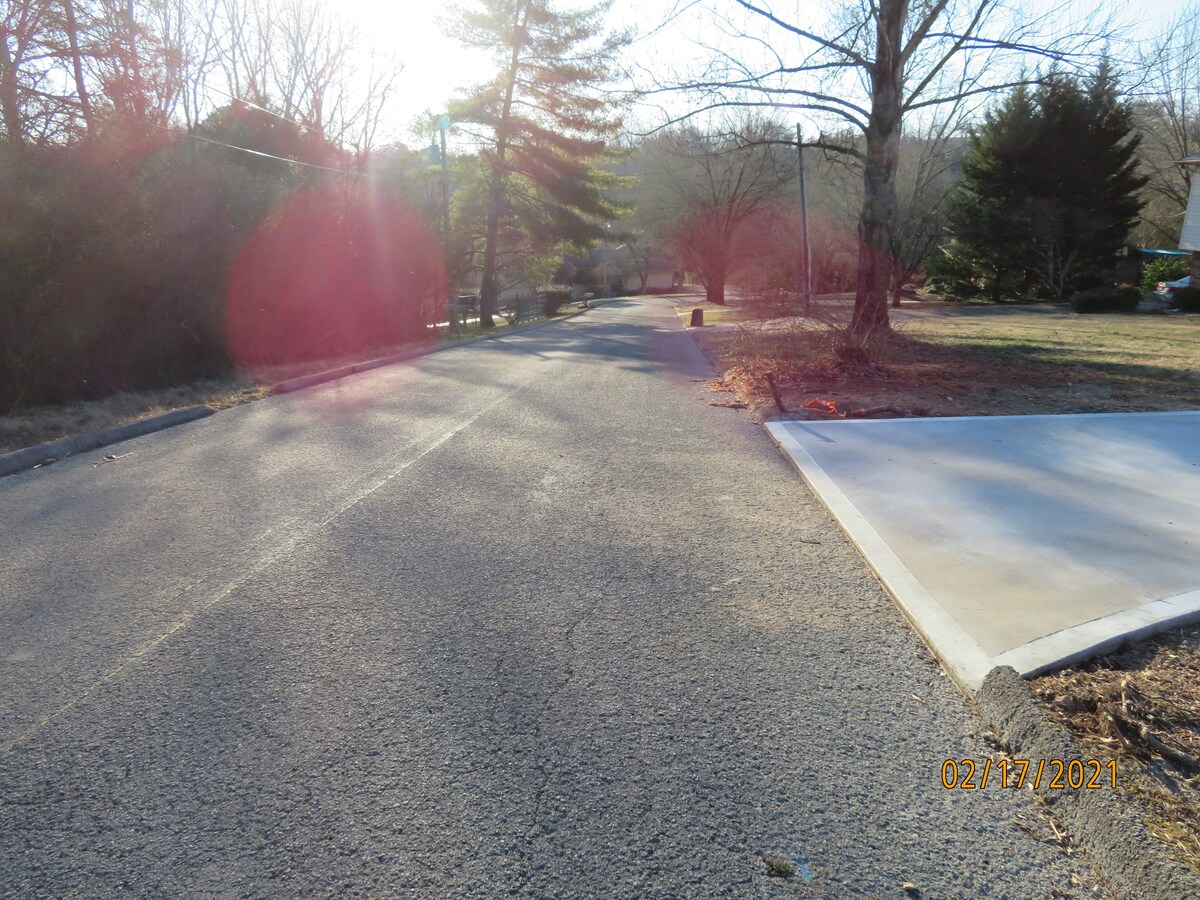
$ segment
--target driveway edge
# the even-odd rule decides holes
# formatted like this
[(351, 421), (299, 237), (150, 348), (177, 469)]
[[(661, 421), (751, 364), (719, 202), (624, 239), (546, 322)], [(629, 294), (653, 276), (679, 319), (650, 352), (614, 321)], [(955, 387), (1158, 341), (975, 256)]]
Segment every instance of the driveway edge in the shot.
[[(1183, 897), (1200, 897), (1200, 875), (1170, 854), (1160, 842), (1150, 834), (1133, 807), (1110, 786), (1099, 789), (1051, 789), (1042, 785), (1036, 792), (1067, 826), (1120, 896), (1140, 900), (1176, 900)], [(1031, 687), (1009, 666), (993, 668), (973, 697), (979, 710), (1015, 758), (1034, 760), (1087, 760), (1086, 755), (1074, 737), (1049, 718), (1033, 694)]]
[(92, 432), (66, 437), (8, 453), (0, 457), (0, 477), (53, 463), (67, 457), (210, 416), (216, 411), (207, 406), (197, 405), (128, 423)]

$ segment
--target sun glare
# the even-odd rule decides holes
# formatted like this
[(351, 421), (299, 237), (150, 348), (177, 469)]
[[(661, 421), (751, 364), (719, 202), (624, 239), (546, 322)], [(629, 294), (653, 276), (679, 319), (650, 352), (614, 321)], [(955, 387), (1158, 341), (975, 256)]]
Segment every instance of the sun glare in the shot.
[(393, 86), (387, 117), (395, 137), (404, 141), (414, 137), (410, 132), (414, 121), (426, 112), (438, 113), (444, 111), (449, 100), (461, 89), (492, 77), (494, 71), (486, 54), (466, 49), (444, 33), (440, 20), (449, 13), (448, 5), (439, 3), (387, 2), (380, 0), (338, 0), (334, 5), (340, 15), (359, 24), (364, 44), (373, 46), (380, 52), (393, 55), (402, 68)]

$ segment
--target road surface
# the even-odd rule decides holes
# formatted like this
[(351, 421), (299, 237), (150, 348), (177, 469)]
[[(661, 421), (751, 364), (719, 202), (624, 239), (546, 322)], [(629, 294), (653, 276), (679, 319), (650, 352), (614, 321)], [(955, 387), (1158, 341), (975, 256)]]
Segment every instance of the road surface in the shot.
[[(941, 762), (987, 755), (978, 723), (837, 529), (764, 433), (740, 412), (710, 405), (707, 365), (662, 298), (618, 302), (566, 321), (242, 407), (119, 446), (123, 458), (96, 466), (103, 450), (0, 481), (0, 894), (22, 896), (191, 895), (238, 896), (902, 896), (907, 881), (928, 897), (1043, 897), (1092, 871), (1013, 827), (1033, 814), (1028, 791), (945, 791)], [(769, 878), (764, 853), (793, 860), (794, 878)]]

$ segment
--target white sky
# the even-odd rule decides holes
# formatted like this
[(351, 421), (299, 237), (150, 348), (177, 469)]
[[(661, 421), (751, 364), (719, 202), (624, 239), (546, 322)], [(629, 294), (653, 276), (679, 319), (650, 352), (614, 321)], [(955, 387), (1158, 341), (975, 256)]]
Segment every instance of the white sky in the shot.
[[(446, 15), (448, 4), (425, 0), (325, 0), (336, 5), (340, 13), (358, 19), (366, 39), (395, 54), (404, 67), (395, 84), (396, 94), (388, 106), (386, 134), (417, 144), (422, 140), (408, 133), (409, 122), (426, 110), (440, 112), (458, 88), (486, 79), (493, 72), (485, 55), (470, 53), (443, 34), (436, 20)], [(639, 64), (658, 68), (681, 64), (704, 54), (695, 42), (699, 39), (715, 39), (712, 31), (696, 19), (714, 9), (727, 9), (736, 16), (733, 0), (702, 0), (693, 12), (632, 47), (630, 56)], [(1103, 0), (1091, 3), (1080, 1), (1084, 8), (1108, 10), (1117, 21), (1128, 24), (1133, 38), (1149, 38), (1184, 8), (1200, 0)], [(609, 23), (647, 33), (660, 23), (677, 0), (615, 0)], [(819, 5), (811, 0), (764, 0), (783, 15), (795, 15), (798, 5), (810, 10)], [(1006, 0), (1014, 7), (1030, 13), (1057, 4), (1058, 0)], [(843, 5), (846, 0), (821, 0), (820, 9)], [(585, 5), (581, 0), (558, 0), (568, 6)]]

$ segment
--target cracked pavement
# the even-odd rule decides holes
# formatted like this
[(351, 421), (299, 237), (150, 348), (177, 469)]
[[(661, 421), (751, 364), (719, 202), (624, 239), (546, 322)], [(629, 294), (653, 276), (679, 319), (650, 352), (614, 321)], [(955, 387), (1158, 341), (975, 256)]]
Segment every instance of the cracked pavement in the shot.
[[(1091, 868), (1013, 827), (1033, 806), (1026, 791), (945, 791), (939, 778), (943, 760), (987, 755), (979, 724), (825, 512), (764, 434), (741, 413), (709, 406), (707, 365), (662, 298), (601, 306), (585, 316), (252, 404), (122, 445), (127, 458), (93, 469), (103, 450), (0, 481), (6, 524), (0, 546), (0, 893), (17, 896), (750, 896), (899, 897), (909, 881), (927, 898), (1090, 896)], [(768, 878), (763, 853), (794, 859), (805, 877)]]

